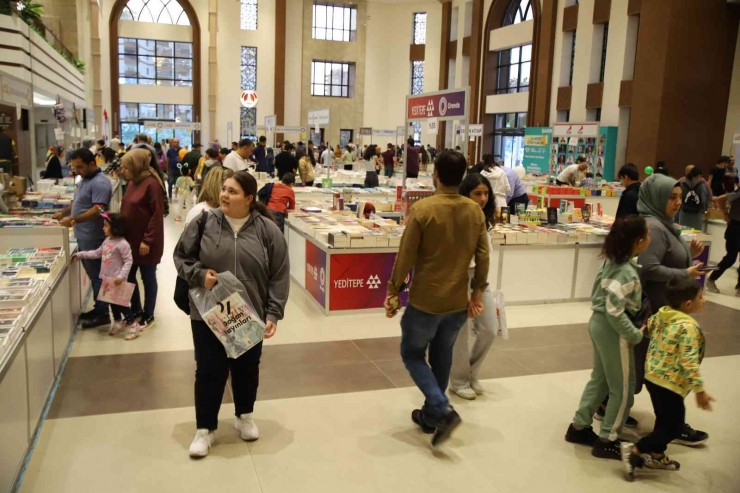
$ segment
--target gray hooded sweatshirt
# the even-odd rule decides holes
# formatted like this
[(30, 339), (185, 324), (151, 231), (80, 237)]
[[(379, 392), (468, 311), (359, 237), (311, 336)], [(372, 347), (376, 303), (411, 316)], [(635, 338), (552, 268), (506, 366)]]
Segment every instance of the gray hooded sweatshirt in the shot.
[[(206, 270), (212, 269), (220, 273), (228, 271), (240, 280), (254, 307), (263, 320), (275, 323), (283, 318), (290, 287), (290, 270), (286, 239), (272, 220), (255, 211), (238, 232), (234, 232), (220, 208), (208, 211), (202, 239), (198, 247), (198, 231), (203, 215), (190, 222), (183, 232), (174, 251), (174, 260), (179, 276), (188, 282), (191, 287), (204, 286)], [(190, 304), (191, 320), (203, 320), (191, 299)]]

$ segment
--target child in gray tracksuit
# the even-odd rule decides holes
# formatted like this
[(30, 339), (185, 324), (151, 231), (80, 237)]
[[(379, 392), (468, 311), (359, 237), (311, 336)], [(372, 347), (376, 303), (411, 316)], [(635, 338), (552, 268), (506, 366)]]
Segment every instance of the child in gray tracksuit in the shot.
[[(615, 222), (605, 241), (603, 252), (606, 259), (595, 281), (592, 293), (592, 316), (589, 322), (589, 331), (594, 351), (594, 366), (590, 380), (585, 388), (577, 411), (565, 437), (568, 442), (592, 445), (592, 456), (621, 460), (621, 450), (617, 440), (634, 400), (635, 376), (633, 346), (642, 340), (644, 328), (637, 327), (631, 320), (642, 309), (642, 291), (635, 256), (645, 251), (650, 243), (650, 233), (644, 218), (635, 215)], [(599, 436), (591, 428), (594, 413), (608, 393), (609, 399)]]

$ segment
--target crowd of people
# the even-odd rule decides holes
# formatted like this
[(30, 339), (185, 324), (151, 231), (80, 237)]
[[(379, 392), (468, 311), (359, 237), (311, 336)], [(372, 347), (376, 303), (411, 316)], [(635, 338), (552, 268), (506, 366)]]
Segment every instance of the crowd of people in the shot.
[[(185, 228), (173, 253), (179, 276), (191, 287), (214, 288), (222, 272), (232, 272), (239, 280), (258, 316), (265, 321), (265, 339), (273, 336), (284, 313), (290, 287), (287, 245), (282, 233), (287, 212), (295, 208), (294, 184), (313, 185), (317, 163), (355, 161), (358, 148), (283, 142), (276, 156), (261, 137), (256, 145), (246, 138), (225, 151), (215, 142), (202, 155), (199, 143), (190, 150), (180, 148), (177, 138), (155, 146), (143, 133), (116, 157), (127, 184), (120, 215), (107, 212), (112, 192), (111, 182), (100, 172), (99, 157), (109, 162), (104, 142), (94, 151), (84, 143), (64, 158), (81, 179), (72, 204), (54, 217), (75, 230), (82, 264), (91, 280), (96, 301), (93, 310), (82, 315), (84, 329), (111, 323), (109, 333), (131, 340), (153, 325), (158, 286), (155, 273), (164, 253), (163, 221), (168, 201), (199, 191), (184, 220)], [(735, 263), (740, 247), (740, 199), (733, 159), (722, 157), (706, 181), (697, 166), (687, 166), (684, 178), (671, 178), (663, 166), (641, 183), (638, 167), (627, 163), (617, 173), (624, 187), (615, 222), (603, 246), (604, 263), (594, 282), (589, 332), (593, 345), (593, 370), (564, 438), (568, 442), (590, 446), (594, 457), (621, 460), (632, 479), (637, 468), (679, 470), (680, 464), (665, 454), (669, 442), (692, 446), (707, 442), (709, 435), (686, 424), (684, 398), (693, 390), (699, 407), (711, 411), (713, 398), (706, 392), (699, 368), (705, 351), (702, 329), (692, 315), (701, 312), (704, 302), (698, 278), (706, 272), (703, 263), (692, 261), (703, 252), (697, 239), (686, 245), (675, 223), (692, 224), (715, 196), (723, 209), (728, 201), (727, 255), (708, 281), (708, 290), (717, 292), (715, 281)], [(401, 309), (399, 294), (406, 290), (410, 270), (415, 274), (401, 323), (401, 355), (406, 368), (425, 399), (423, 406), (411, 412), (411, 420), (438, 445), (447, 440), (462, 420), (447, 396), (447, 390), (470, 401), (484, 392), (477, 375), (498, 333), (495, 295), (488, 284), (492, 230), (504, 207), (528, 206), (529, 198), (518, 174), (489, 154), (473, 168), (460, 152), (416, 147), (410, 138), (405, 155), (407, 176), (417, 175), (424, 155), (434, 156), (434, 195), (411, 206), (387, 291), (385, 314), (393, 318)], [(235, 404), (235, 427), (245, 441), (260, 438), (253, 414), (259, 380), (261, 342), (237, 360), (229, 357), (190, 299), (190, 315), (196, 358), (195, 402), (197, 430), (189, 451), (192, 457), (204, 457), (212, 447), (222, 395), (230, 374)], [(638, 427), (630, 413), (634, 395), (647, 387), (657, 419), (653, 431), (634, 444), (618, 440), (624, 427)], [(380, 171), (391, 177), (400, 157), (392, 143), (385, 150), (369, 144), (362, 153), (366, 187), (377, 186)], [(112, 306), (112, 324), (107, 303), (97, 300), (103, 277), (136, 285), (130, 307)], [(246, 169), (251, 166), (266, 173), (275, 172), (281, 181), (257, 190), (257, 181)], [(557, 177), (558, 182), (573, 185), (584, 163), (577, 163)], [(46, 170), (55, 170), (62, 157), (56, 149)], [(136, 275), (140, 274), (145, 293), (142, 304)], [(601, 421), (600, 433), (593, 432), (593, 419)]]

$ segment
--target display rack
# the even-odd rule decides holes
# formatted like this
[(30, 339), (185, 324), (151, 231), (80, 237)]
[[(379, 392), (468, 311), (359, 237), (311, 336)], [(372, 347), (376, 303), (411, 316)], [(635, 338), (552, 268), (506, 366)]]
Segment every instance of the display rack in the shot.
[(23, 321), (0, 351), (0, 431), (4, 438), (3, 445), (0, 449), (0, 492), (10, 492), (15, 482), (26, 455), (32, 443), (55, 381), (59, 377), (82, 305), (89, 289), (89, 282), (82, 281), (84, 275), (79, 263), (71, 263), (70, 259), (77, 246), (69, 242), (69, 229), (57, 226), (40, 226), (17, 228), (0, 228), (0, 250), (5, 251), (11, 248), (61, 248), (62, 253), (55, 262), (40, 288), (41, 292), (23, 310)]

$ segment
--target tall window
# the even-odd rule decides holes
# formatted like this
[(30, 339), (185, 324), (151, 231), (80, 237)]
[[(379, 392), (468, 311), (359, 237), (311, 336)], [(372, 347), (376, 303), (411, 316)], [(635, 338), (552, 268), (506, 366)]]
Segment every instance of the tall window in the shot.
[(349, 5), (338, 5), (323, 3), (314, 3), (313, 8), (313, 19), (312, 38), (318, 40), (337, 41), (348, 42), (357, 40), (357, 7)]
[(602, 51), (600, 71), (599, 82), (604, 82), (606, 62), (607, 52), (608, 39), (609, 29), (609, 24), (608, 22), (604, 24), (604, 29), (602, 45)]
[(142, 22), (146, 22), (181, 25), (190, 25), (188, 17), (177, 0), (130, 0), (121, 13), (120, 20), (128, 20)]
[(524, 150), (524, 136), (526, 124), (527, 113), (507, 113), (505, 114), (496, 114), (494, 120), (494, 139), (493, 154), (502, 158), (506, 167), (513, 167), (523, 164)]
[(144, 127), (143, 121), (163, 121), (183, 123), (193, 121), (193, 105), (183, 105), (125, 102), (120, 104), (121, 139), (125, 144), (131, 143), (136, 135), (143, 132), (152, 137), (153, 141), (158, 142), (164, 139), (179, 138), (182, 146), (190, 147), (192, 143), (192, 134), (186, 130), (160, 129)]
[(531, 4), (531, 0), (512, 0), (505, 14), (504, 19), (503, 26), (517, 24), (521, 22), (528, 21), (533, 19), (533, 8)]
[(355, 73), (355, 65), (354, 63), (313, 60), (311, 66), (311, 96), (324, 96), (350, 98), (354, 97)]
[[(240, 65), (241, 71), (241, 89), (257, 91), (257, 48), (253, 47), (241, 46), (241, 61)], [(247, 108), (241, 107), (240, 122), (240, 134), (242, 138), (247, 137), (254, 136), (256, 132), (257, 116), (257, 108)]]
[(240, 0), (240, 26), (242, 30), (257, 30), (258, 10), (258, 0)]
[(414, 13), (413, 36), (413, 44), (418, 45), (425, 45), (426, 43), (427, 13)]
[(192, 43), (126, 38), (118, 38), (119, 64), (119, 84), (128, 84), (170, 86), (193, 86), (193, 56)]
[(425, 61), (412, 61), (411, 86), (411, 95), (422, 94), (424, 91), (424, 73)]
[(498, 55), (498, 69), (497, 94), (502, 94), (524, 92), (528, 92), (531, 67), (531, 57), (532, 45), (530, 44), (501, 51)]
[(570, 61), (569, 76), (569, 81), (568, 85), (572, 87), (573, 83), (574, 65), (576, 45), (576, 36), (577, 32), (574, 30), (572, 34), (571, 57)]

